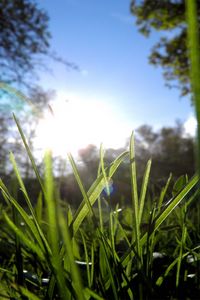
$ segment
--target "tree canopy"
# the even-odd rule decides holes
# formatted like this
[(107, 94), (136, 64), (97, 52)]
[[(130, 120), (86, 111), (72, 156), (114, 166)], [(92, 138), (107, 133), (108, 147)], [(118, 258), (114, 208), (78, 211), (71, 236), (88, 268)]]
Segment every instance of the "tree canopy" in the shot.
[(0, 80), (9, 83), (17, 82), (24, 83), (29, 73), (33, 72), (37, 64), (36, 58), (42, 54), (46, 54), (48, 50), (50, 34), (48, 28), (48, 16), (46, 12), (39, 8), (35, 1), (25, 0), (14, 0), (10, 1), (2, 0), (0, 2), (0, 65), (1, 71), (0, 76)]
[[(136, 23), (138, 26), (141, 33), (147, 36), (151, 33), (153, 29), (158, 31), (163, 34), (159, 41), (153, 48), (149, 57), (150, 64), (163, 67), (163, 74), (169, 87), (178, 86), (181, 90), (181, 94), (184, 95), (190, 93), (189, 70), (189, 63), (187, 49), (187, 30), (185, 0), (131, 0), (131, 13), (136, 16)], [(200, 1), (197, 0), (199, 15), (200, 13)]]

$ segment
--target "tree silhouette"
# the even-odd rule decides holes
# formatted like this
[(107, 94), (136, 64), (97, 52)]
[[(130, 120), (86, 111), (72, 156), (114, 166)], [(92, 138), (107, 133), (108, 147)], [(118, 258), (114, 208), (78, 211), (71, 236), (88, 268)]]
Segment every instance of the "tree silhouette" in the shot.
[(17, 82), (18, 83), (25, 83), (28, 75), (33, 72), (38, 65), (39, 61), (39, 55), (46, 54), (48, 53), (50, 34), (48, 28), (48, 23), (49, 19), (47, 13), (43, 10), (39, 8), (35, 1), (27, 0), (14, 0), (10, 1), (2, 0), (0, 2), (0, 67), (1, 71), (0, 76), (0, 80), (9, 83)]
[[(162, 33), (163, 35), (158, 43), (153, 48), (149, 58), (150, 63), (157, 66), (161, 66), (164, 70), (163, 74), (169, 87), (176, 86), (179, 81), (179, 87), (181, 90), (181, 94), (184, 95), (190, 92), (189, 71), (189, 65), (187, 49), (187, 35), (186, 31), (187, 27), (186, 21), (185, 0), (146, 0), (142, 1), (136, 0), (131, 0), (131, 13), (136, 16), (136, 23), (138, 26), (141, 33), (147, 36), (150, 34), (153, 29)], [(198, 12), (200, 15), (200, 1), (197, 0), (198, 8)]]

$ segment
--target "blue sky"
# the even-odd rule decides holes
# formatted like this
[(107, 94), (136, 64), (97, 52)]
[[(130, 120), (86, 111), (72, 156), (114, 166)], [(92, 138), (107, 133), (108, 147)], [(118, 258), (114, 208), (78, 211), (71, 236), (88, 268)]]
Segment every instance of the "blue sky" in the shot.
[[(178, 119), (185, 121), (191, 116), (192, 112), (189, 98), (179, 98), (179, 90), (165, 88), (165, 82), (162, 76), (162, 69), (154, 67), (148, 64), (148, 57), (151, 48), (159, 39), (159, 34), (155, 32), (147, 39), (139, 33), (135, 24), (135, 19), (130, 13), (130, 0), (84, 0), (61, 0), (55, 1), (49, 0), (45, 0), (39, 5), (47, 10), (50, 18), (50, 31), (52, 34), (51, 46), (59, 55), (67, 60), (77, 64), (81, 71), (68, 70), (63, 66), (49, 61), (48, 63), (54, 74), (41, 73), (41, 82), (44, 87), (54, 89), (65, 94), (67, 99), (71, 100), (75, 95), (84, 103), (85, 99), (97, 99), (106, 102), (110, 105), (111, 109), (110, 113), (115, 114), (122, 124), (128, 123), (127, 128), (135, 128), (144, 123), (154, 126), (158, 128), (164, 125), (174, 125), (175, 120)], [(131, 132), (127, 132), (127, 137), (130, 133)]]

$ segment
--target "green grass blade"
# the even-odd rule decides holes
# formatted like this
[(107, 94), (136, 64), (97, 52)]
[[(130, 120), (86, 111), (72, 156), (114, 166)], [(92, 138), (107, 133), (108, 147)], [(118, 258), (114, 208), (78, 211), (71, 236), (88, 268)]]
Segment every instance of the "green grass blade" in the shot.
[(188, 47), (191, 65), (190, 63), (190, 74), (192, 91), (193, 95), (193, 99), (195, 104), (196, 115), (197, 119), (197, 131), (198, 137), (197, 135), (198, 148), (197, 159), (199, 175), (200, 173), (200, 86), (199, 82), (200, 78), (200, 55), (199, 51), (200, 47), (199, 42), (199, 18), (197, 8), (197, 2), (199, 1), (193, 0), (185, 0), (188, 28)]
[(190, 63), (191, 61), (190, 68), (191, 86), (192, 88), (193, 98), (195, 105), (196, 114), (197, 122), (197, 158), (198, 174), (200, 177), (200, 86), (199, 82), (200, 76), (200, 55), (199, 51), (200, 47), (199, 38), (199, 22), (198, 1), (192, 0), (185, 0), (187, 17), (188, 27), (188, 48), (190, 56)]
[(38, 198), (37, 201), (35, 208), (35, 213), (36, 219), (39, 225), (41, 225), (42, 221), (43, 204), (42, 195), (42, 193), (40, 193)]
[(59, 225), (63, 241), (63, 243), (65, 250), (66, 260), (68, 260), (69, 261), (72, 279), (72, 284), (74, 288), (75, 293), (77, 297), (77, 299), (82, 300), (84, 300), (83, 289), (82, 284), (81, 277), (78, 270), (77, 265), (76, 265), (73, 253), (72, 243), (69, 232), (68, 226), (64, 217), (61, 211), (59, 209), (59, 213), (58, 217), (59, 221)]
[(44, 194), (44, 188), (43, 183), (38, 170), (33, 156), (27, 142), (24, 134), (22, 129), (21, 128), (21, 127), (18, 120), (17, 119), (13, 113), (13, 115), (14, 119), (16, 124), (21, 137), (26, 150), (32, 165), (32, 166), (37, 178), (43, 192)]
[[(17, 272), (17, 284), (23, 286), (24, 284), (23, 267), (23, 260), (21, 242), (18, 236), (15, 233), (15, 257)], [(20, 221), (19, 216), (17, 212), (13, 206), (12, 212), (14, 213), (12, 214), (14, 223), (17, 226), (15, 227), (19, 227)]]
[(20, 287), (17, 288), (21, 293), (23, 296), (27, 297), (27, 299), (32, 300), (39, 300), (41, 299), (36, 296), (36, 295), (25, 288), (20, 286)]
[(5, 211), (3, 214), (5, 220), (9, 226), (12, 230), (26, 246), (31, 250), (43, 261), (46, 259), (42, 251), (38, 245), (28, 237), (24, 234), (24, 233), (20, 228), (16, 226), (6, 213)]
[(81, 192), (89, 211), (91, 214), (92, 215), (94, 216), (94, 214), (91, 203), (90, 204), (90, 200), (87, 194), (87, 192), (86, 192), (82, 182), (77, 168), (73, 158), (71, 154), (69, 154), (68, 157), (72, 167), (73, 171), (75, 177)]
[(91, 270), (90, 274), (91, 286), (93, 285), (94, 281), (94, 273), (95, 269), (94, 262), (95, 264), (94, 259), (95, 255), (94, 254), (94, 243), (92, 243), (91, 248)]
[[(43, 248), (43, 246), (42, 244), (43, 242), (49, 254), (51, 252), (49, 246), (45, 237), (41, 229), (36, 217), (35, 212), (28, 194), (22, 179), (13, 154), (11, 152), (10, 157), (10, 159), (13, 166), (14, 170), (16, 176), (20, 187), (22, 192), (23, 192), (27, 205), (29, 209), (35, 225), (39, 234), (39, 236), (37, 234), (37, 239), (39, 242), (41, 247)], [(11, 196), (11, 200), (20, 213), (23, 212), (23, 211), (12, 197)], [(23, 216), (25, 216), (24, 213)], [(40, 236), (40, 238), (38, 237)], [(36, 232), (35, 233), (36, 235)]]
[(141, 258), (141, 253), (140, 236), (139, 209), (138, 198), (137, 183), (136, 164), (135, 157), (134, 140), (134, 136), (133, 132), (132, 132), (130, 140), (130, 166), (131, 182), (131, 186), (132, 202), (134, 213), (134, 227), (135, 235), (133, 235), (132, 240), (133, 243), (135, 238), (136, 240), (136, 245), (138, 257)]
[[(98, 205), (99, 219), (99, 223), (101, 232), (103, 233), (104, 228), (103, 221), (103, 215), (102, 208), (101, 197), (99, 194), (98, 201)], [(97, 177), (98, 179), (101, 173), (101, 163), (99, 163)]]
[(188, 193), (197, 185), (198, 181), (198, 175), (195, 175), (182, 190), (178, 195), (174, 197), (164, 210), (164, 211), (160, 213), (160, 214), (156, 219), (155, 223), (155, 227), (154, 229), (156, 230), (172, 212), (180, 203), (183, 199), (184, 200)]
[(35, 215), (34, 210), (29, 197), (25, 187), (23, 181), (21, 177), (20, 172), (17, 166), (13, 153), (10, 153), (10, 160), (13, 166), (14, 171), (18, 181), (20, 187), (25, 197), (26, 202), (31, 213), (34, 219)]
[(103, 298), (93, 291), (88, 288), (86, 288), (85, 287), (84, 292), (86, 299), (90, 299), (92, 296), (92, 299), (99, 300), (105, 300), (105, 298)]
[[(159, 227), (173, 211), (188, 195), (194, 187), (197, 187), (199, 182), (198, 175), (196, 175), (192, 177), (192, 178), (182, 190), (183, 191), (180, 191), (178, 195), (174, 196), (170, 202), (159, 215), (155, 218), (154, 223), (154, 227), (152, 233), (154, 233)], [(125, 266), (127, 263), (128, 257), (132, 250), (132, 248), (129, 248), (126, 253), (122, 256), (121, 261)], [(146, 232), (142, 237), (140, 240), (140, 244), (143, 246), (146, 242), (148, 237), (148, 233)]]
[(104, 163), (104, 150), (102, 145), (101, 143), (100, 152), (100, 159), (101, 169), (105, 183), (105, 187), (107, 195), (109, 196), (110, 193), (109, 188), (109, 181), (106, 174), (106, 171)]
[[(45, 251), (44, 248), (45, 250), (43, 243), (41, 239), (41, 237), (38, 233), (38, 231), (33, 221), (26, 212), (18, 203), (15, 199), (10, 196), (11, 195), (6, 194), (4, 190), (2, 190), (2, 195), (8, 199), (19, 213), (20, 215), (23, 219), (32, 235), (38, 243), (38, 244), (43, 252)], [(1, 185), (0, 184), (0, 189), (2, 189)], [(47, 243), (46, 239), (44, 238), (46, 243)]]
[[(167, 277), (170, 271), (174, 268), (178, 261), (179, 257), (177, 257), (167, 268), (162, 276), (159, 277), (156, 282), (156, 285), (161, 286), (165, 277)], [(186, 257), (190, 254), (192, 253), (188, 251), (189, 252), (187, 252), (182, 255), (182, 259)], [(200, 246), (198, 246), (194, 248), (193, 250), (194, 252), (197, 248), (198, 250)]]
[[(102, 173), (95, 181), (92, 185), (87, 194), (89, 198), (90, 204), (93, 205), (100, 195), (105, 187), (105, 183)], [(75, 234), (90, 210), (84, 200), (77, 210), (74, 216), (74, 221), (73, 219), (72, 225), (73, 233)], [(108, 170), (108, 176), (109, 180), (113, 176), (117, 169), (127, 155), (128, 153), (127, 151), (123, 153), (118, 157), (117, 157)]]
[(164, 199), (165, 196), (172, 178), (172, 174), (170, 174), (170, 175), (165, 186), (163, 187), (165, 188), (162, 188), (160, 196), (158, 201), (158, 205), (157, 209), (158, 213), (160, 212)]
[(183, 255), (183, 251), (185, 247), (186, 240), (187, 234), (187, 228), (185, 223), (184, 222), (182, 229), (182, 234), (181, 238), (179, 254), (177, 264), (176, 281), (176, 287), (178, 287), (179, 286), (180, 276), (181, 267)]
[(54, 196), (54, 184), (52, 166), (52, 158), (50, 152), (46, 152), (44, 160), (45, 164), (45, 197), (47, 213), (48, 222), (49, 228), (48, 226), (49, 240), (52, 252), (52, 256), (50, 258), (52, 269), (55, 276), (60, 296), (62, 300), (67, 300), (67, 289), (65, 283), (65, 279), (64, 270), (62, 264), (62, 258), (60, 254), (59, 243), (59, 236), (57, 212), (57, 207)]
[(152, 163), (150, 159), (147, 163), (143, 179), (141, 190), (139, 202), (139, 224), (141, 224), (143, 211), (145, 199), (148, 185), (150, 172), (151, 168), (151, 163)]
[(110, 281), (113, 293), (113, 299), (117, 300), (119, 299), (118, 296), (116, 283), (114, 277), (113, 271), (111, 266), (110, 263), (109, 255), (110, 249), (105, 241), (103, 237), (102, 238), (100, 242), (101, 242), (102, 250), (101, 254), (103, 257), (105, 261), (106, 265), (106, 270), (104, 270), (104, 272), (106, 271), (108, 272), (108, 276)]
[(84, 234), (85, 233), (81, 230), (80, 230), (83, 243), (84, 252), (85, 256), (86, 267), (87, 271), (87, 276), (88, 286), (91, 287), (91, 283), (90, 268), (89, 259), (88, 252), (87, 248), (86, 241)]
[(57, 224), (56, 205), (54, 197), (54, 184), (52, 170), (52, 162), (51, 153), (46, 151), (44, 160), (45, 168), (45, 199), (46, 205), (47, 217), (49, 228), (49, 232), (48, 230), (49, 235), (49, 239), (53, 255), (58, 253), (58, 237)]

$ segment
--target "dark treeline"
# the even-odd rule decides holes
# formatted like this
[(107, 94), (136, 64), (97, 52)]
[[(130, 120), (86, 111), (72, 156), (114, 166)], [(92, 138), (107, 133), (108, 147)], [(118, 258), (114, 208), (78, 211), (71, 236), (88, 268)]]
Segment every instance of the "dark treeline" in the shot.
[[(149, 190), (154, 196), (160, 192), (170, 175), (172, 173), (172, 184), (182, 175), (186, 175), (190, 178), (195, 173), (194, 150), (194, 138), (185, 134), (184, 129), (181, 123), (178, 121), (174, 127), (162, 127), (159, 131), (155, 131), (151, 126), (145, 125), (140, 126), (135, 132), (135, 147), (138, 183), (140, 188), (147, 161), (152, 158), (152, 166), (150, 176), (150, 186)], [(99, 149), (94, 145), (89, 145), (85, 148), (79, 150), (79, 156), (77, 160), (77, 164), (81, 178), (86, 188), (88, 189), (97, 176), (99, 163)], [(113, 204), (120, 203), (124, 201), (128, 204), (131, 198), (130, 193), (130, 172), (127, 158), (113, 178), (113, 182), (111, 186), (112, 190), (110, 197)], [(56, 172), (56, 180), (61, 199), (65, 200), (72, 205), (77, 206), (82, 199), (78, 186), (72, 173), (57, 167)], [(36, 202), (39, 192), (39, 186), (34, 178), (32, 169), (27, 155), (18, 139), (18, 143), (11, 143), (14, 154), (17, 154), (16, 159), (22, 172), (22, 176), (33, 201)], [(5, 182), (13, 185), (14, 179), (11, 165), (8, 169), (8, 146), (5, 142), (4, 131), (2, 130), (0, 139), (1, 159), (1, 174)], [(105, 165), (109, 165), (115, 158), (129, 147), (129, 141), (127, 140), (126, 146), (119, 149), (107, 149), (105, 153)], [(60, 165), (58, 157), (55, 166), (64, 166), (62, 158)], [(43, 170), (42, 165), (38, 165), (42, 176)]]
[[(153, 196), (158, 195), (171, 174), (172, 176), (171, 185), (182, 175), (187, 175), (189, 178), (194, 175), (195, 169), (195, 151), (194, 138), (185, 134), (184, 129), (181, 123), (178, 121), (174, 127), (164, 127), (157, 131), (153, 130), (152, 126), (144, 125), (139, 127), (135, 133), (135, 146), (137, 169), (138, 184), (141, 186), (143, 176), (147, 161), (152, 158), (152, 166), (150, 176), (150, 192)], [(88, 145), (88, 147), (79, 151), (80, 159), (82, 163), (80, 167), (80, 173), (86, 187), (89, 187), (96, 177), (99, 163), (99, 151), (95, 145)], [(120, 168), (114, 177), (111, 196), (111, 203), (114, 204), (122, 202), (130, 203), (130, 172), (127, 160)], [(80, 194), (76, 192), (77, 186), (73, 174), (69, 174), (61, 186), (61, 193), (62, 197), (67, 199), (71, 203), (79, 202)], [(105, 162), (108, 164), (121, 153), (128, 148), (128, 140), (126, 147), (119, 149), (107, 149), (105, 156)]]

